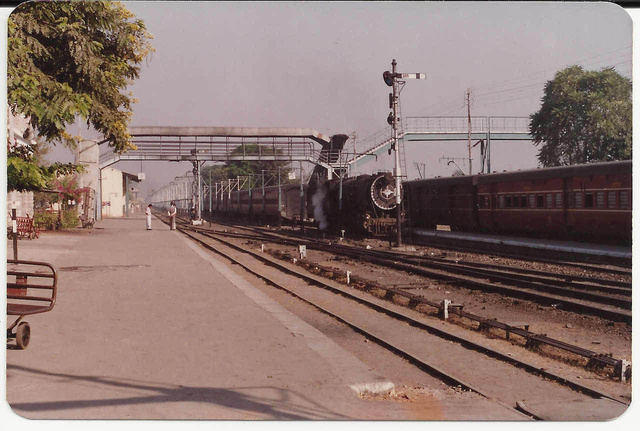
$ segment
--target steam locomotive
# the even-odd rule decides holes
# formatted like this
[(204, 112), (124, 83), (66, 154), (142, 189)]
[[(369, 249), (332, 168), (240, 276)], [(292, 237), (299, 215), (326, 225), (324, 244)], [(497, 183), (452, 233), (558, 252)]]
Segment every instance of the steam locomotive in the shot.
[[(396, 192), (393, 177), (388, 173), (381, 173), (374, 175), (363, 175), (351, 178), (340, 178), (327, 180), (327, 169), (319, 165), (314, 168), (308, 184), (293, 184), (265, 187), (263, 197), (261, 189), (234, 191), (222, 197), (222, 202), (216, 202), (217, 209), (229, 213), (257, 217), (263, 220), (294, 222), (302, 220), (311, 221), (321, 230), (337, 233), (342, 230), (358, 234), (386, 235), (396, 231)], [(348, 136), (340, 134), (331, 136), (330, 142), (324, 144), (318, 160), (330, 165), (336, 163)]]
[(390, 173), (380, 173), (373, 175), (362, 175), (350, 178), (338, 179), (316, 183), (310, 181), (307, 198), (308, 215), (313, 217), (314, 221), (321, 230), (346, 230), (350, 232), (363, 234), (384, 235), (393, 233), (396, 229), (396, 191), (394, 179)]

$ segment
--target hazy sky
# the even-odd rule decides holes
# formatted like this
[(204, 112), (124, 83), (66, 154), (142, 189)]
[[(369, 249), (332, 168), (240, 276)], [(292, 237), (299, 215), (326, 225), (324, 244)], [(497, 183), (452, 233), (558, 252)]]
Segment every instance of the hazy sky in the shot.
[[(133, 126), (224, 126), (312, 128), (326, 135), (356, 133), (359, 151), (368, 136), (390, 128), (387, 124), (389, 87), (382, 80), (382, 71), (389, 70), (395, 57), (400, 72), (426, 72), (427, 80), (408, 80), (400, 96), (402, 116), (465, 116), (467, 111), (464, 100), (466, 88), (472, 91), (471, 116), (527, 116), (539, 109), (544, 83), (553, 78), (555, 72), (574, 63), (591, 70), (613, 65), (622, 74), (631, 78), (632, 20), (618, 5), (606, 3), (407, 3), (367, 3), (124, 2), (127, 7), (146, 24), (156, 51), (142, 68), (141, 77), (131, 89), (140, 102), (134, 106)], [(413, 162), (426, 163), (428, 177), (451, 174), (454, 170), (441, 157), (467, 157), (466, 141), (442, 143), (414, 143), (407, 145), (407, 165), (410, 180), (418, 175)], [(113, 167), (134, 173), (143, 170), (148, 178), (139, 185), (142, 191), (160, 187), (191, 169), (191, 163), (141, 162), (120, 162)], [(529, 168), (537, 166), (537, 149), (530, 143), (492, 143), (492, 170)], [(392, 157), (384, 156), (359, 167), (360, 173), (393, 168)], [(473, 152), (475, 171), (479, 170), (479, 152)], [(63, 151), (55, 150), (54, 157), (64, 158)], [(82, 136), (92, 136), (85, 129)]]

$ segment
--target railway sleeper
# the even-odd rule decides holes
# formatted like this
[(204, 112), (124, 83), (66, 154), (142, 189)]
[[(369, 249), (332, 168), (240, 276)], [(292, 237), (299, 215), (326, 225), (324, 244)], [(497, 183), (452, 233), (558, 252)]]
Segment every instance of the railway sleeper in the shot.
[[(572, 352), (589, 358), (591, 362), (614, 367), (615, 376), (624, 381), (631, 379), (631, 366), (625, 359), (616, 359), (609, 356), (599, 354), (549, 338), (542, 334), (533, 334), (528, 331), (529, 325), (524, 323), (514, 323), (508, 324), (492, 319), (487, 319), (462, 311), (463, 304), (452, 304), (451, 301), (435, 303), (424, 298), (399, 289), (383, 287), (369, 281), (362, 280), (358, 277), (352, 276), (352, 281), (362, 290), (380, 289), (386, 291), (385, 297), (393, 298), (396, 294), (409, 298), (409, 303), (429, 305), (442, 311), (445, 307), (449, 311), (460, 316), (479, 322), (478, 330), (484, 330), (492, 328), (503, 329), (507, 334), (508, 340), (510, 332), (527, 339), (525, 347), (534, 348), (543, 344)], [(299, 262), (313, 272), (331, 272), (336, 270), (305, 262)], [(271, 252), (280, 258), (289, 257), (287, 253), (276, 252)]]

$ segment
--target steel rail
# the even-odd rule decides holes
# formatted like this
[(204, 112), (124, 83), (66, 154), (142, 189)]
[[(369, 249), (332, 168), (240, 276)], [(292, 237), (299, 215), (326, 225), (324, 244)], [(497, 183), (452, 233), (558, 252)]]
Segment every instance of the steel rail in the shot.
[[(537, 334), (524, 329), (517, 328), (501, 322), (472, 314), (457, 308), (451, 308), (450, 313), (455, 314), (473, 321), (477, 321), (482, 326), (489, 327), (493, 327), (504, 330), (507, 334), (507, 339), (510, 334), (521, 336), (526, 339), (527, 345), (540, 344), (544, 344), (582, 356), (587, 358), (594, 363), (606, 366), (613, 366), (616, 370), (622, 368), (622, 360), (609, 357), (590, 350), (568, 344), (561, 341), (550, 338), (545, 335)], [(376, 285), (375, 288), (408, 298), (411, 304), (424, 304), (439, 309), (442, 304), (430, 301), (419, 295), (414, 294), (397, 289), (381, 286), (376, 283), (366, 280), (360, 278), (360, 283), (364, 285)], [(216, 235), (221, 235), (254, 240), (260, 239), (251, 236), (240, 234), (236, 234), (225, 232), (215, 232)], [(192, 230), (221, 242), (228, 243), (218, 238), (214, 238), (208, 230), (189, 226), (189, 230)], [(285, 242), (291, 244), (300, 244), (298, 242), (284, 238), (277, 238)], [(335, 244), (330, 251), (335, 252)], [(358, 277), (352, 276), (355, 281)]]
[[(397, 254), (370, 250), (358, 250), (352, 247), (335, 244), (329, 245), (318, 242), (306, 244), (309, 249), (315, 249), (333, 253), (338, 253), (352, 257), (429, 277), (435, 277), (451, 282), (462, 282), (482, 290), (497, 291), (501, 293), (549, 304), (556, 304), (560, 303), (568, 310), (592, 314), (611, 319), (631, 323), (631, 314), (623, 310), (631, 310), (632, 303), (630, 299), (621, 298), (541, 283), (533, 280), (529, 277), (512, 274), (501, 274), (481, 269), (466, 269), (457, 264), (441, 263), (431, 263), (429, 269), (415, 265), (415, 259), (403, 257)], [(572, 301), (573, 298), (611, 306), (621, 308), (621, 311), (608, 309), (580, 302)], [(527, 289), (535, 289), (525, 291), (515, 288), (486, 283), (483, 279), (507, 283)], [(295, 245), (300, 244), (294, 240), (277, 237), (280, 242)], [(587, 286), (572, 284), (568, 287), (584, 290)], [(550, 296), (538, 291), (546, 292), (556, 296)], [(267, 233), (262, 233), (266, 236), (277, 236)], [(247, 239), (259, 239), (246, 235)], [(372, 257), (375, 253), (384, 257)], [(467, 277), (459, 277), (460, 273)], [(226, 236), (234, 234), (224, 233)], [(235, 234), (238, 238), (242, 234)]]
[[(534, 259), (539, 262), (554, 264), (561, 264), (565, 266), (589, 270), (602, 270), (604, 266), (616, 266), (624, 269), (606, 268), (610, 273), (622, 275), (631, 275), (631, 262), (626, 262), (614, 264), (608, 260), (607, 263), (592, 264), (581, 262), (546, 258), (540, 255), (530, 255), (498, 250), (491, 248), (488, 253), (500, 256), (529, 261)], [(446, 241), (440, 238), (439, 242), (435, 243), (425, 240), (421, 240), (414, 237), (411, 241), (412, 244), (438, 248), (445, 248), (462, 252), (477, 253), (486, 253), (488, 248), (483, 242), (478, 242), (478, 246), (462, 245), (457, 245), (450, 241)]]
[[(414, 319), (407, 315), (379, 305), (324, 282), (318, 278), (291, 269), (261, 255), (205, 233), (198, 234), (220, 242), (228, 247), (249, 255), (265, 263), (289, 274), (368, 306), (379, 312), (408, 323), (430, 333), (458, 343), (469, 349), (485, 354), (490, 357), (498, 359), (529, 372), (555, 381), (576, 391), (592, 397), (603, 397), (624, 405), (629, 405), (620, 401), (613, 396), (583, 385), (523, 361), (519, 360), (490, 348), (480, 345), (439, 328)], [(252, 269), (238, 260), (195, 237), (182, 226), (177, 229), (206, 248), (223, 256), (271, 284), (310, 304), (346, 324), (358, 332), (372, 339), (384, 347), (404, 357), (416, 365), (448, 383), (453, 383), (475, 392), (489, 399), (493, 399), (467, 383), (444, 372), (432, 366), (388, 342), (347, 321), (344, 317), (338, 316), (322, 307), (303, 298), (285, 287)]]
[[(520, 336), (526, 339), (527, 345), (540, 344), (544, 344), (588, 358), (593, 362), (601, 365), (614, 367), (614, 369), (621, 369), (622, 365), (622, 360), (613, 358), (573, 345), (522, 329), (494, 320), (472, 314), (457, 308), (452, 308), (450, 312), (473, 321), (477, 321), (481, 326), (490, 327), (495, 327), (504, 330), (507, 334), (507, 338), (512, 334)], [(441, 307), (440, 303), (430, 301), (421, 296), (400, 290), (379, 285), (375, 283), (360, 278), (362, 284), (376, 285), (377, 289), (384, 290), (392, 294), (399, 295), (408, 298), (411, 304), (424, 304), (437, 309)], [(228, 242), (215, 237), (209, 232), (205, 230), (190, 227), (189, 229), (201, 234), (212, 238), (230, 246)], [(228, 235), (228, 233), (215, 233), (215, 235)], [(355, 280), (359, 277), (351, 277)], [(244, 238), (252, 239), (251, 238), (242, 236)], [(320, 266), (315, 263), (314, 266)]]

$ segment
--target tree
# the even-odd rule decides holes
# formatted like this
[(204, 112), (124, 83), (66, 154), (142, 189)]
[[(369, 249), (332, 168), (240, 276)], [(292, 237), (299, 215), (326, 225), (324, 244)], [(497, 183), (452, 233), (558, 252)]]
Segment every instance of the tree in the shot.
[(44, 189), (60, 176), (66, 175), (78, 172), (84, 172), (84, 167), (68, 163), (55, 163), (48, 166), (42, 166), (38, 161), (38, 143), (36, 146), (28, 145), (24, 145), (10, 147), (7, 155), (7, 180), (8, 190), (25, 191), (36, 191)]
[(134, 148), (127, 130), (132, 113), (131, 106), (135, 101), (131, 92), (124, 94), (126, 87), (139, 77), (140, 64), (153, 49), (148, 42), (153, 37), (146, 31), (144, 23), (118, 2), (104, 1), (57, 1), (53, 2), (30, 2), (19, 5), (8, 20), (8, 100), (12, 113), (27, 116), (32, 127), (49, 143), (60, 141), (73, 148), (79, 141), (65, 130), (67, 126), (74, 123), (77, 114), (104, 136), (110, 146), (118, 153)]
[(546, 82), (541, 109), (530, 116), (530, 132), (534, 139), (535, 145), (541, 145), (538, 157), (541, 164), (546, 167), (606, 161), (630, 159), (632, 144), (632, 112), (631, 81), (617, 73), (611, 66), (598, 71), (586, 71), (580, 66), (575, 65), (557, 72), (553, 80)]
[[(204, 181), (209, 184), (209, 171), (211, 174), (211, 182), (214, 183), (240, 177), (252, 176), (255, 183), (255, 177), (262, 175), (262, 171), (265, 170), (265, 180), (269, 180), (270, 177), (275, 177), (275, 184), (277, 184), (278, 169), (280, 173), (281, 184), (290, 182), (288, 178), (291, 168), (288, 161), (275, 161), (245, 160), (239, 161), (233, 160), (227, 162), (223, 165), (211, 166), (204, 167), (201, 173)], [(270, 148), (261, 148), (256, 144), (249, 144), (247, 145), (240, 145), (232, 150), (230, 155), (234, 156), (243, 154), (248, 155), (255, 155), (260, 154), (267, 156), (274, 154), (274, 150)], [(275, 155), (281, 155), (285, 153), (279, 149), (275, 149)], [(243, 188), (249, 188), (247, 183)]]

